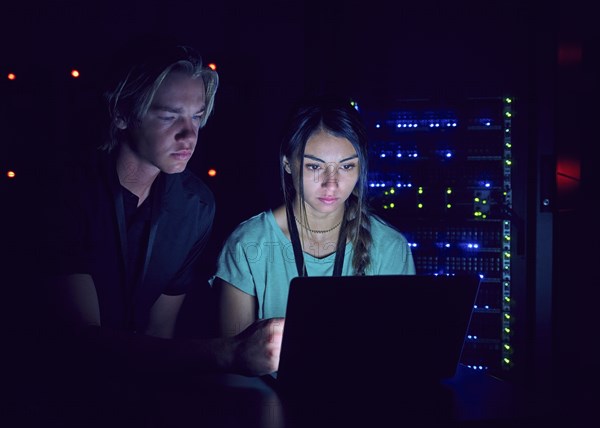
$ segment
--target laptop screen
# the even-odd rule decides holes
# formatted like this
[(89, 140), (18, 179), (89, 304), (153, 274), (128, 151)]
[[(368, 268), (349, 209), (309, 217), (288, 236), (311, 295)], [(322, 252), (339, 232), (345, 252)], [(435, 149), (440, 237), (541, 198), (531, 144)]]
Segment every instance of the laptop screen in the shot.
[(278, 376), (278, 381), (287, 389), (301, 390), (319, 384), (321, 388), (336, 390), (386, 382), (392, 379), (401, 382), (436, 382), (453, 376), (459, 362), (480, 281), (478, 276), (388, 275), (384, 276), (300, 277), (291, 280)]

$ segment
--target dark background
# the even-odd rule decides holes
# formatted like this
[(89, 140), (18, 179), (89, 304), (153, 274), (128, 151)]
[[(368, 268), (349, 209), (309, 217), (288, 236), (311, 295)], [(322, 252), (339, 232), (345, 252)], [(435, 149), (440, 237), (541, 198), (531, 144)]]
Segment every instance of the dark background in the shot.
[[(42, 255), (35, 244), (41, 194), (51, 192), (53, 176), (66, 160), (77, 160), (78, 149), (97, 144), (105, 112), (99, 92), (114, 54), (125, 45), (145, 37), (171, 39), (197, 47), (207, 62), (216, 62), (221, 81), (213, 114), (200, 136), (199, 147), (189, 166), (215, 190), (218, 208), (213, 240), (204, 258), (210, 267), (221, 242), (239, 221), (280, 203), (277, 151), (283, 119), (293, 101), (307, 92), (322, 90), (344, 92), (365, 105), (388, 99), (515, 95), (519, 134), (512, 136), (518, 147), (522, 205), (528, 228), (529, 262), (552, 271), (547, 298), (552, 300), (551, 336), (554, 371), (567, 388), (580, 385), (572, 370), (588, 379), (594, 358), (589, 338), (596, 335), (594, 318), (598, 281), (591, 273), (598, 257), (598, 234), (592, 207), (597, 196), (595, 154), (598, 84), (598, 29), (585, 1), (534, 2), (510, 0), (501, 2), (305, 1), (87, 1), (9, 2), (0, 9), (0, 209), (2, 213), (1, 241), (6, 277), (3, 286), (7, 336), (21, 335), (23, 325), (34, 332), (43, 321), (32, 315), (34, 288), (27, 279), (34, 277), (33, 267)], [(550, 230), (551, 260), (540, 258), (535, 224), (540, 192), (546, 188), (553, 199)], [(528, 313), (532, 338), (537, 315), (533, 302)], [(81, 71), (79, 80), (68, 76), (73, 67)], [(205, 174), (210, 166), (219, 172), (214, 179)], [(8, 169), (16, 170), (16, 179), (6, 179)], [(16, 82), (6, 80), (8, 71), (17, 74)], [(534, 303), (540, 297), (527, 291)], [(550, 166), (550, 175), (543, 167), (547, 161)]]

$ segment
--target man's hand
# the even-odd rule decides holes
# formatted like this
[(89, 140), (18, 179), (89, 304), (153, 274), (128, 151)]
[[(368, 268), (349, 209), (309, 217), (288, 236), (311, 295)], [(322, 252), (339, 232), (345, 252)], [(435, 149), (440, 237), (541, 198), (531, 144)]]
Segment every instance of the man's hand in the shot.
[(235, 342), (233, 360), (233, 369), (235, 372), (247, 375), (256, 376), (272, 373), (278, 370), (285, 318), (271, 318), (256, 321), (243, 331), (234, 337)]

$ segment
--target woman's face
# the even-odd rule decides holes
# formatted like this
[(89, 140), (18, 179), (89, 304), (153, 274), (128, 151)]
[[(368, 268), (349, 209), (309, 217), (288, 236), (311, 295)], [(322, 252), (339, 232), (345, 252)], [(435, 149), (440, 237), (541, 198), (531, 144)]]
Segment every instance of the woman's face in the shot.
[[(320, 213), (324, 214), (334, 212), (344, 207), (344, 203), (354, 189), (359, 177), (359, 159), (355, 149), (349, 140), (332, 135), (323, 130), (318, 130), (308, 140), (304, 151), (303, 180), (302, 184), (304, 192), (305, 206), (307, 213), (315, 214)], [(300, 159), (296, 159), (292, 166), (286, 163), (286, 170), (293, 174), (295, 188), (298, 195)]]

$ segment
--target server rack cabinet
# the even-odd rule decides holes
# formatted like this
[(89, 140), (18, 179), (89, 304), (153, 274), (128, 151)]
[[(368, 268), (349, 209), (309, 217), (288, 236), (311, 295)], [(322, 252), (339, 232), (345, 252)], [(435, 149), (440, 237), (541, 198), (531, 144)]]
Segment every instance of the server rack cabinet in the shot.
[(506, 374), (513, 366), (512, 260), (514, 219), (512, 201), (513, 193), (512, 170), (513, 100), (509, 95), (485, 98), (468, 98), (454, 101), (425, 99), (405, 100), (370, 105), (354, 104), (364, 117), (370, 140), (369, 196), (375, 212), (402, 231), (411, 245), (418, 274), (452, 275), (470, 273), (481, 274), (482, 280), (461, 362), (472, 369)]

